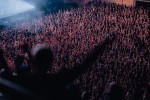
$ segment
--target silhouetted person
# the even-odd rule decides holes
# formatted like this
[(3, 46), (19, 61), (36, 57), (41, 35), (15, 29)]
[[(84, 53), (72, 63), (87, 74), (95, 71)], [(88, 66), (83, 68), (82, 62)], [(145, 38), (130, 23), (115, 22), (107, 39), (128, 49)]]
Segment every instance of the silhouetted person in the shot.
[[(63, 69), (58, 73), (56, 75), (50, 74), (52, 73), (48, 74), (47, 71), (50, 70), (51, 72), (51, 69), (54, 58), (53, 54), (48, 44), (39, 44), (34, 47), (31, 53), (32, 56), (30, 60), (31, 60), (32, 64), (31, 70), (32, 74), (30, 77), (20, 77), (19, 81), (20, 83), (21, 84), (29, 89), (35, 93), (37, 93), (38, 96), (41, 96), (41, 99), (48, 99), (57, 100), (60, 98), (67, 100), (71, 100), (75, 99), (72, 94), (73, 93), (78, 89), (76, 89), (70, 88), (70, 94), (67, 89), (67, 88), (69, 84), (73, 82), (76, 78), (82, 74), (91, 67), (93, 63), (101, 53), (102, 55), (104, 51), (107, 44), (111, 44), (114, 39), (114, 37), (112, 34), (110, 38), (106, 37), (105, 41), (101, 43), (97, 46), (95, 48), (87, 58), (83, 63), (75, 66), (71, 69)], [(79, 99), (82, 97), (75, 97)], [(30, 51), (26, 49), (25, 51)], [(76, 93), (78, 94), (80, 92)], [(78, 96), (77, 95), (73, 95), (76, 96)], [(73, 96), (68, 96), (71, 95)], [(17, 80), (18, 82), (18, 79)]]
[[(87, 58), (83, 63), (75, 66), (74, 67), (73, 69), (69, 70), (68, 69), (64, 70), (64, 69), (59, 72), (58, 74), (54, 75), (47, 76), (51, 78), (47, 78), (49, 81), (52, 87), (50, 88), (53, 92), (57, 92), (54, 94), (58, 94), (62, 96), (62, 97), (66, 97), (64, 96), (68, 94), (65, 93), (66, 86), (72, 82), (79, 76), (84, 72), (90, 67), (91, 67), (93, 63), (97, 58), (99, 54), (103, 54), (104, 51), (107, 44), (112, 43), (112, 42), (114, 39), (114, 34), (111, 34), (110, 37), (107, 36), (104, 42), (100, 43)], [(46, 72), (51, 69), (51, 65), (53, 61), (53, 55), (50, 48), (47, 44), (40, 44), (36, 46), (32, 51), (33, 69), (33, 73), (39, 77), (43, 77), (41, 79), (44, 77), (47, 77)], [(53, 87), (57, 86), (56, 87), (56, 88)], [(54, 88), (54, 90), (51, 89)], [(50, 93), (49, 95), (51, 95)], [(54, 98), (56, 98), (55, 96)]]
[(50, 70), (51, 70), (52, 64), (54, 59), (53, 58), (53, 54), (48, 44), (40, 44), (36, 45), (36, 46), (32, 51), (32, 59), (33, 65), (32, 70), (33, 74), (42, 75), (47, 74), (47, 71)]

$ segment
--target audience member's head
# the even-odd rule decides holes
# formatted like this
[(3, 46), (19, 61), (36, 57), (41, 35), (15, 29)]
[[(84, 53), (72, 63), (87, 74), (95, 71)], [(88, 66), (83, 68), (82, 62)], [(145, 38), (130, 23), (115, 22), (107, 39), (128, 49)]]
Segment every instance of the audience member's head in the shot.
[(48, 44), (38, 44), (33, 48), (32, 53), (33, 67), (32, 72), (33, 70), (33, 74), (34, 72), (38, 74), (46, 74), (48, 70), (51, 70), (52, 64), (54, 59), (53, 54)]

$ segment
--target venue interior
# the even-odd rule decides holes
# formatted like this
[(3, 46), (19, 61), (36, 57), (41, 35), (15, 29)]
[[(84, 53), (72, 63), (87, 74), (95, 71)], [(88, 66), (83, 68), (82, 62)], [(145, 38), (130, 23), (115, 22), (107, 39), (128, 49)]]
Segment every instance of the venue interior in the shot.
[(150, 100), (150, 0), (0, 0), (0, 100)]

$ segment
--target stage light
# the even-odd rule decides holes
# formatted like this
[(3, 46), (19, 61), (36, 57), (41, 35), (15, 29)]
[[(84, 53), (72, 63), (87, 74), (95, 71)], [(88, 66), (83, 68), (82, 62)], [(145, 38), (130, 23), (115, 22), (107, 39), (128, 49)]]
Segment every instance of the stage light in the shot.
[(3, 18), (18, 14), (32, 9), (34, 8), (34, 6), (22, 0), (0, 0), (0, 18)]

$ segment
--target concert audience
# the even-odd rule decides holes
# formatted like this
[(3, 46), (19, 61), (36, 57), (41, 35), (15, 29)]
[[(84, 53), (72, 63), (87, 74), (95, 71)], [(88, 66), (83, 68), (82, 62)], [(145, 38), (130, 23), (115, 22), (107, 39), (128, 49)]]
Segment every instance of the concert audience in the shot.
[[(14, 26), (3, 28), (0, 34), (0, 47), (4, 52), (4, 56), (8, 65), (9, 71), (18, 73), (17, 66), (21, 66), (19, 67), (28, 66), (30, 70), (34, 65), (34, 61), (29, 53), (37, 44), (42, 43), (46, 43), (50, 45), (54, 59), (51, 70), (50, 68), (48, 73), (56, 74), (60, 72), (61, 70), (72, 69), (78, 64), (82, 64), (98, 44), (104, 41), (107, 34), (114, 33), (116, 36), (115, 40), (110, 46), (110, 44), (106, 46), (103, 54), (99, 55), (98, 59), (94, 61), (91, 68), (90, 68), (77, 78), (75, 80), (73, 84), (80, 88), (81, 92), (85, 94), (88, 100), (96, 100), (100, 99), (106, 100), (110, 100), (111, 92), (116, 90), (111, 90), (112, 87), (117, 88), (121, 92), (119, 96), (124, 98), (125, 100), (136, 99), (136, 100), (141, 99), (148, 100), (149, 96), (147, 91), (149, 91), (150, 71), (150, 46), (149, 44), (150, 40), (150, 36), (148, 12), (149, 9), (132, 7), (128, 6), (108, 3), (100, 3), (96, 5), (93, 4), (82, 6), (78, 8), (64, 11), (60, 11), (55, 14), (51, 14), (31, 20), (27, 20), (21, 23), (15, 23)], [(23, 50), (23, 44), (27, 42), (29, 50), (25, 50), (26, 46)], [(21, 57), (24, 58), (19, 58), (20, 62), (16, 64), (16, 58)], [(5, 67), (5, 65), (2, 65), (0, 60), (0, 68)], [(111, 83), (116, 83), (111, 87), (110, 85)], [(36, 65), (41, 66), (39, 61)], [(32, 74), (33, 70), (31, 70)]]

